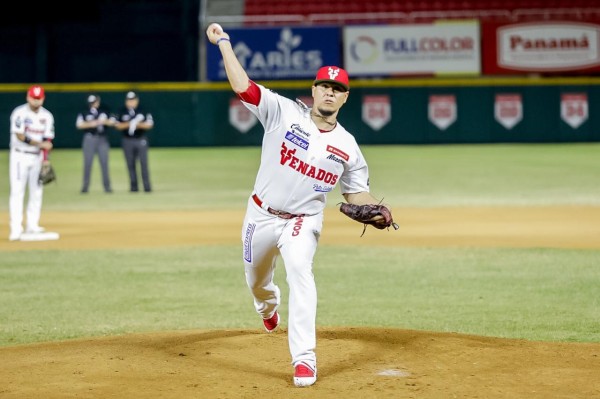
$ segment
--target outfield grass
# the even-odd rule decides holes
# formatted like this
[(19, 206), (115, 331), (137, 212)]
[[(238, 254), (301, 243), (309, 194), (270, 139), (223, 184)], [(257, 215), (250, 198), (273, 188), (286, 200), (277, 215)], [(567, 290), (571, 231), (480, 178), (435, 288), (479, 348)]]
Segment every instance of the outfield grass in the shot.
[[(371, 187), (373, 194), (396, 206), (511, 205), (572, 205), (577, 204), (600, 205), (600, 144), (519, 144), (428, 146), (367, 146), (362, 149), (370, 167)], [(259, 162), (260, 149), (256, 147), (240, 148), (150, 148), (150, 171), (155, 191), (152, 195), (131, 195), (128, 191), (127, 174), (122, 151), (116, 148), (111, 150), (110, 167), (115, 193), (109, 198), (102, 193), (99, 165), (96, 159), (93, 167), (91, 188), (88, 196), (80, 195), (82, 175), (82, 153), (79, 149), (55, 150), (52, 156), (58, 175), (58, 183), (46, 187), (44, 209), (53, 210), (135, 210), (203, 209), (245, 207), (247, 196), (252, 189)], [(0, 178), (0, 197), (8, 199), (8, 151), (0, 151)], [(329, 197), (328, 206), (332, 207), (343, 198), (337, 188)], [(8, 200), (0, 202), (0, 211), (7, 210)]]
[[(320, 246), (314, 267), (319, 291), (319, 326), (385, 326), (542, 340), (600, 342), (598, 288), (600, 284), (600, 250), (435, 248), (377, 248)], [(133, 332), (199, 328), (257, 328), (257, 321), (244, 280), (239, 248), (226, 246), (189, 247), (96, 251), (24, 251), (0, 253), (0, 345), (6, 345)], [(545, 145), (372, 146), (363, 148), (370, 165), (372, 192), (394, 206), (543, 205), (600, 205), (600, 144)], [(231, 209), (244, 207), (253, 183), (259, 157), (259, 148), (201, 149), (155, 149), (150, 152), (151, 172), (155, 193), (129, 194), (122, 154), (117, 148), (111, 151), (111, 169), (115, 194), (102, 193), (98, 164), (94, 165), (91, 193), (79, 195), (82, 165), (80, 150), (56, 150), (52, 155), (59, 181), (45, 189), (44, 210), (78, 211), (111, 210)], [(0, 198), (1, 223), (8, 224), (8, 151), (1, 151), (0, 162)], [(285, 298), (287, 292), (283, 267), (278, 267), (277, 276)], [(333, 207), (342, 197), (337, 190), (330, 195), (328, 206)], [(281, 314), (287, 318), (285, 305)]]

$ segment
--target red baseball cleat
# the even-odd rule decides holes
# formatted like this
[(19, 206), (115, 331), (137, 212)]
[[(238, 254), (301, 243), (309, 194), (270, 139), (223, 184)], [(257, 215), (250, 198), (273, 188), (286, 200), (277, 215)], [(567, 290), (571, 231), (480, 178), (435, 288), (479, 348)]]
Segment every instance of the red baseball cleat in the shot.
[(280, 322), (280, 318), (278, 314), (278, 312), (275, 312), (273, 316), (271, 318), (267, 319), (263, 319), (263, 323), (266, 330), (269, 333), (276, 331), (278, 329)]
[(305, 387), (313, 385), (316, 381), (317, 371), (309, 366), (305, 362), (300, 362), (295, 366), (294, 381), (295, 386), (300, 387)]

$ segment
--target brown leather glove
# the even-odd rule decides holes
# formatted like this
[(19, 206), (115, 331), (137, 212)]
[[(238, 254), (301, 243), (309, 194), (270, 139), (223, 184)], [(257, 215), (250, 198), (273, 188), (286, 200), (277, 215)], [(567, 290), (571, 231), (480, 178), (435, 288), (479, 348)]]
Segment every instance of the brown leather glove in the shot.
[(56, 174), (53, 167), (49, 161), (44, 161), (44, 162), (40, 171), (39, 179), (38, 180), (39, 184), (41, 184), (45, 185), (51, 183), (51, 182), (56, 180)]
[(340, 207), (340, 211), (351, 219), (364, 224), (363, 236), (368, 224), (378, 229), (385, 229), (391, 226), (396, 230), (400, 228), (394, 221), (390, 210), (385, 205), (377, 204), (370, 204), (360, 205), (345, 203), (341, 203)]

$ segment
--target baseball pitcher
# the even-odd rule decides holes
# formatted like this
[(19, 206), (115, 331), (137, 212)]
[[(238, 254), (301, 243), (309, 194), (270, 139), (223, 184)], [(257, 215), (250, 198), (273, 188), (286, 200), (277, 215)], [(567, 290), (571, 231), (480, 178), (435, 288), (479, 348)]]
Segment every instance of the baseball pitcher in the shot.
[(317, 380), (316, 335), (317, 292), (313, 272), (313, 261), (321, 231), (327, 194), (339, 183), (343, 195), (348, 202), (357, 205), (379, 203), (369, 192), (369, 176), (367, 164), (354, 138), (337, 120), (338, 113), (349, 97), (349, 79), (345, 70), (336, 66), (326, 66), (319, 69), (311, 89), (314, 105), (310, 108), (298, 101), (292, 101), (250, 80), (234, 53), (229, 35), (217, 24), (211, 24), (207, 30), (208, 39), (220, 49), (230, 85), (242, 102), (259, 120), (264, 128), (261, 159), (253, 190), (249, 197), (242, 231), (243, 259), (247, 284), (253, 296), (255, 309), (262, 318), (267, 333), (276, 330), (282, 321), (277, 309), (281, 305), (280, 290), (273, 280), (277, 257), (283, 257), (289, 288), (289, 301), (288, 341), (294, 373), (293, 381), (296, 386), (303, 387), (313, 385)]

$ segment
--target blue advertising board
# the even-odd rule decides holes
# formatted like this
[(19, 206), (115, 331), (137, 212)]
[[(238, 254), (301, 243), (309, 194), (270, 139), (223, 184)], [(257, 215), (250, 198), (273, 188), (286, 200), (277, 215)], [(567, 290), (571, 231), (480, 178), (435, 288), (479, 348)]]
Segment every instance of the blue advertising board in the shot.
[[(251, 79), (256, 80), (302, 79), (313, 78), (320, 66), (333, 65), (341, 66), (342, 55), (341, 29), (337, 27), (318, 27), (310, 28), (275, 27), (273, 28), (257, 28), (227, 29), (227, 33), (230, 35), (234, 52)], [(211, 81), (222, 81), (227, 79), (223, 65), (221, 54), (217, 46), (207, 43), (206, 63), (207, 79)]]

